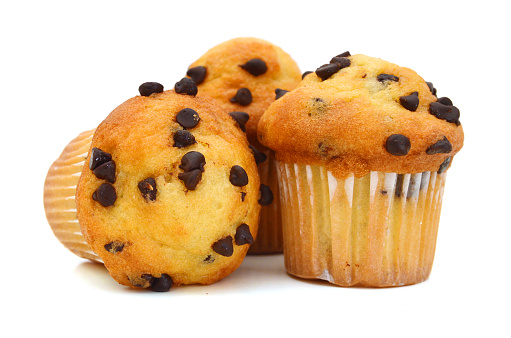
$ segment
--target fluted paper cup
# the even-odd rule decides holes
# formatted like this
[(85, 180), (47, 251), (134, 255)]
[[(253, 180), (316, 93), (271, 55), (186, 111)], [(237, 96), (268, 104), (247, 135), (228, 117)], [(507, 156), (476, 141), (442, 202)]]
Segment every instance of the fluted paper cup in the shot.
[(337, 179), (325, 167), (278, 162), (278, 171), (281, 188), (281, 201), (283, 213), (283, 227), (285, 266), (289, 274), (302, 278), (327, 280), (331, 283), (342, 286), (386, 287), (414, 284), (426, 280), (430, 274), (433, 262), (446, 173), (428, 172), (413, 174), (399, 174), (373, 171), (359, 179), (351, 175), (344, 179)]
[(74, 139), (67, 145), (58, 159), (53, 163), (48, 172), (44, 186), (44, 206), (47, 219), (54, 234), (57, 238), (65, 247), (78, 256), (87, 259), (98, 262), (103, 262), (90, 248), (82, 235), (77, 217), (75, 199), (76, 187), (88, 154), (94, 132), (94, 130), (90, 130), (82, 133)]

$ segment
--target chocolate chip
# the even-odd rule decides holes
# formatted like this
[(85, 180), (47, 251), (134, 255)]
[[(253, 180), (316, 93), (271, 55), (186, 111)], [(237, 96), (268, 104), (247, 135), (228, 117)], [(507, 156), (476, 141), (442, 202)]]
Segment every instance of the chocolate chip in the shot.
[(278, 89), (275, 89), (276, 96), (275, 99), (276, 100), (280, 98), (285, 95), (285, 94), (289, 92), (289, 91), (282, 89), (276, 88)]
[(175, 84), (174, 88), (176, 93), (180, 94), (184, 94), (188, 95), (193, 96), (197, 95), (198, 91), (197, 85), (196, 84), (192, 79), (188, 78), (184, 78)]
[(263, 206), (267, 206), (271, 204), (273, 201), (273, 194), (271, 190), (267, 185), (261, 184), (260, 187), (260, 197), (258, 201), (259, 204)]
[(143, 274), (142, 276), (134, 278), (130, 277), (129, 279), (131, 282), (135, 287), (146, 288), (150, 287), (152, 283), (153, 283), (155, 278), (150, 274)]
[(162, 93), (164, 89), (163, 85), (159, 83), (155, 82), (146, 82), (139, 86), (139, 92), (141, 96), (149, 96), (154, 93)]
[(400, 103), (406, 110), (413, 111), (413, 112), (417, 110), (419, 103), (419, 101), (418, 92), (414, 92), (410, 95), (404, 96), (399, 97)]
[(206, 76), (207, 71), (206, 67), (202, 66), (198, 66), (188, 69), (187, 73), (186, 73), (192, 80), (197, 85), (198, 85), (203, 82)]
[(170, 290), (173, 284), (173, 281), (171, 277), (167, 274), (161, 274), (161, 277), (158, 278), (154, 277), (150, 287), (151, 290), (157, 292), (166, 292)]
[(435, 89), (432, 82), (426, 82), (426, 85), (427, 83), (429, 89), (434, 96), (436, 96), (437, 92), (436, 87)]
[(146, 201), (152, 201), (156, 200), (157, 191), (156, 182), (154, 178), (148, 178), (138, 183), (138, 187), (143, 196)]
[(253, 236), (251, 235), (249, 226), (247, 224), (243, 223), (236, 229), (235, 240), (235, 244), (239, 246), (247, 244), (251, 245), (254, 241)]
[(334, 63), (338, 64), (341, 70), (342, 69), (348, 67), (351, 65), (351, 60), (345, 57), (335, 56), (337, 57), (332, 58), (330, 62), (331, 64)]
[(242, 187), (240, 186), (244, 186), (248, 184), (248, 177), (246, 171), (240, 166), (236, 165), (231, 168), (230, 173), (229, 179), (232, 185)]
[(116, 179), (116, 166), (115, 162), (112, 160), (99, 165), (96, 169), (93, 170), (94, 175), (98, 178), (100, 179), (104, 179), (109, 182), (111, 183), (115, 183)]
[(229, 257), (232, 256), (233, 252), (233, 244), (232, 242), (233, 240), (231, 236), (227, 236), (227, 237), (221, 239), (213, 244), (212, 247), (213, 251), (223, 256)]
[(438, 172), (438, 174), (440, 174), (447, 170), (452, 160), (452, 157), (447, 157), (440, 166)]
[(400, 78), (394, 75), (386, 74), (382, 73), (377, 76), (377, 80), (381, 82), (387, 81), (391, 81), (398, 82)]
[(89, 164), (90, 171), (95, 169), (100, 165), (112, 160), (112, 156), (108, 153), (101, 150), (102, 149), (96, 148), (94, 147), (92, 150), (90, 159)]
[(199, 152), (195, 151), (190, 151), (183, 156), (181, 160), (181, 165), (178, 167), (180, 168), (186, 172), (193, 171), (191, 170), (199, 169), (202, 173), (204, 170), (204, 166), (206, 163), (204, 155)]
[(429, 108), (429, 112), (433, 115), (440, 119), (446, 120), (447, 122), (454, 123), (458, 126), (460, 124), (459, 120), (460, 114), (459, 109), (454, 106), (449, 106), (442, 104), (438, 102), (431, 102)]
[(216, 260), (215, 259), (213, 256), (209, 255), (203, 260), (203, 262), (208, 263), (212, 263)]
[(178, 112), (179, 113), (175, 116), (177, 121), (183, 128), (187, 129), (190, 129), (196, 127), (201, 119), (196, 111), (190, 108), (185, 108)]
[(252, 95), (249, 89), (245, 88), (239, 88), (235, 96), (230, 99), (230, 102), (235, 103), (237, 103), (243, 106), (245, 106), (249, 105), (252, 101)]
[(444, 105), (452, 106), (453, 104), (451, 100), (447, 97), (440, 97), (442, 98), (438, 98), (436, 102), (440, 103)]
[(315, 74), (319, 77), (324, 81), (336, 73), (340, 70), (340, 66), (336, 63), (332, 63), (330, 64), (326, 64), (316, 69)]
[(314, 73), (311, 71), (305, 71), (302, 75), (302, 80), (309, 74)]
[(257, 165), (258, 164), (265, 162), (267, 159), (267, 155), (260, 151), (258, 149), (251, 145), (249, 145), (249, 147), (251, 150), (254, 156)]
[(179, 173), (178, 176), (179, 179), (182, 180), (187, 190), (195, 190), (202, 177), (202, 172), (200, 169), (196, 169), (188, 172)]
[(347, 57), (351, 56), (350, 52), (349, 51), (345, 51), (347, 52), (344, 52), (336, 56), (337, 57)]
[(250, 115), (244, 112), (232, 112), (228, 114), (237, 122), (237, 123), (242, 131), (244, 132), (246, 131), (245, 124), (248, 122)]
[(258, 58), (255, 58), (248, 61), (244, 64), (239, 66), (243, 69), (247, 71), (251, 74), (255, 76), (258, 76), (263, 74), (267, 72), (267, 67), (266, 63), (262, 60)]
[(441, 153), (450, 153), (452, 150), (452, 146), (448, 139), (444, 136), (444, 138), (443, 139), (438, 141), (429, 147), (426, 151), (427, 154), (430, 155)]
[(189, 146), (195, 143), (196, 143), (195, 138), (189, 131), (185, 130), (178, 130), (173, 136), (174, 143), (173, 147), (182, 148)]
[(241, 200), (243, 203), (247, 194), (246, 192), (241, 192)]
[(124, 243), (118, 241), (114, 241), (104, 245), (105, 250), (113, 254), (116, 254), (122, 251), (125, 245)]
[(99, 187), (93, 194), (92, 196), (93, 200), (98, 201), (102, 206), (107, 207), (113, 205), (115, 202), (117, 197), (115, 189), (111, 184), (107, 183), (102, 183)]
[(386, 141), (386, 150), (391, 154), (397, 156), (402, 156), (406, 155), (409, 151), (411, 147), (411, 145), (410, 141), (406, 136), (399, 134), (394, 134), (390, 136), (389, 136), (387, 140)]

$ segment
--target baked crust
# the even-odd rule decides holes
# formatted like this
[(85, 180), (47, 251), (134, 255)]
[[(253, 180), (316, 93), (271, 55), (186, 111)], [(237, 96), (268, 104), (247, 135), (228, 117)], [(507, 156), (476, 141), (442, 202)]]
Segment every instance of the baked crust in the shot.
[[(454, 156), (462, 147), (464, 138), (462, 126), (436, 117), (429, 111), (430, 103), (437, 101), (437, 97), (433, 95), (427, 83), (414, 71), (383, 60), (362, 55), (347, 56), (352, 65), (341, 69), (324, 81), (315, 73), (307, 74), (298, 88), (274, 102), (260, 119), (258, 133), (259, 141), (267, 147), (275, 151), (277, 160), (290, 163), (297, 163), (326, 166), (336, 176), (341, 178), (353, 173), (359, 178), (371, 171), (406, 173), (417, 173), (427, 171), (437, 171), (447, 158)], [(409, 139), (411, 146), (407, 154), (402, 156), (392, 155), (386, 148), (386, 140), (393, 134), (401, 134)], [(453, 147), (449, 152), (426, 154), (427, 149), (445, 137)], [(400, 103), (400, 97), (411, 95), (418, 91), (419, 104), (416, 111), (410, 111)], [(378, 81), (379, 74), (389, 74), (399, 77), (398, 81)]]

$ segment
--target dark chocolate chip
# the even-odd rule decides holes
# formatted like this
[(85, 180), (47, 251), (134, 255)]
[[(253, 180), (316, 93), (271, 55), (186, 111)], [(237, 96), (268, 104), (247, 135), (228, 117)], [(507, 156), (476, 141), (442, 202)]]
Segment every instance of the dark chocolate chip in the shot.
[(229, 179), (232, 185), (242, 187), (240, 186), (244, 186), (248, 184), (248, 176), (246, 172), (241, 166), (235, 165), (231, 168)]
[(183, 128), (187, 129), (190, 129), (196, 127), (201, 119), (196, 111), (190, 108), (185, 108), (178, 112), (179, 113), (175, 116), (177, 121)]
[(124, 243), (118, 241), (114, 241), (104, 245), (105, 250), (113, 254), (116, 254), (122, 251), (125, 245)]
[(332, 58), (330, 62), (331, 63), (335, 63), (339, 65), (340, 69), (342, 69), (350, 66), (351, 64), (351, 60), (345, 57), (335, 56), (337, 57)]
[(140, 95), (145, 96), (149, 96), (154, 93), (162, 93), (164, 89), (163, 85), (159, 83), (155, 82), (146, 82), (139, 86), (139, 91)]
[(235, 244), (239, 246), (247, 244), (251, 245), (254, 241), (252, 234), (251, 234), (249, 226), (247, 224), (243, 223), (236, 229), (235, 240)]
[(260, 197), (258, 201), (259, 204), (263, 206), (267, 206), (271, 204), (273, 201), (273, 194), (271, 190), (267, 185), (261, 184), (260, 187)]
[(100, 165), (112, 160), (112, 156), (108, 153), (101, 150), (102, 149), (96, 148), (94, 147), (92, 150), (90, 159), (89, 164), (90, 171), (95, 169)]
[(382, 73), (377, 76), (377, 80), (381, 82), (387, 81), (391, 81), (398, 82), (400, 78), (394, 75), (386, 74)]
[(104, 179), (109, 182), (111, 183), (115, 183), (116, 179), (116, 166), (115, 162), (112, 160), (99, 165), (96, 169), (93, 170), (94, 175), (98, 178), (100, 179)]
[(143, 274), (139, 279), (138, 277), (133, 279), (130, 278), (130, 280), (134, 286), (142, 288), (146, 288), (150, 287), (152, 283), (153, 283), (155, 278), (150, 274)]
[(258, 58), (255, 58), (248, 61), (244, 64), (239, 66), (243, 69), (247, 71), (251, 74), (255, 76), (258, 76), (263, 74), (267, 72), (267, 67), (266, 63), (262, 60)]
[(305, 71), (302, 75), (302, 80), (309, 74), (314, 73), (311, 71)]
[(195, 138), (189, 131), (185, 130), (178, 130), (173, 136), (174, 143), (173, 146), (179, 148), (183, 148), (191, 145), (195, 143), (196, 143)]
[(442, 98), (438, 98), (436, 102), (440, 103), (444, 105), (451, 106), (453, 105), (453, 102), (447, 97), (440, 97)]
[(252, 101), (252, 95), (249, 89), (245, 88), (240, 88), (235, 95), (235, 96), (230, 99), (230, 102), (235, 103), (237, 103), (243, 106), (245, 106), (249, 105)]
[(404, 181), (404, 174), (397, 174), (395, 189), (395, 193), (394, 191), (396, 197), (401, 197), (403, 193)]
[(413, 94), (418, 92), (415, 92), (410, 95), (404, 96), (402, 96), (398, 99), (400, 100), (400, 104), (406, 109), (413, 112), (417, 110), (419, 103), (419, 99), (418, 95)]
[(349, 51), (345, 51), (347, 52), (344, 52), (336, 56), (337, 57), (347, 57), (351, 56), (350, 52)]
[(216, 260), (215, 259), (213, 256), (209, 255), (204, 259), (204, 261), (202, 262), (208, 263), (212, 263)]
[(156, 182), (154, 178), (148, 178), (138, 183), (138, 187), (142, 195), (146, 201), (152, 201), (156, 200), (157, 190)]
[(157, 292), (166, 292), (170, 290), (173, 284), (173, 281), (171, 277), (167, 274), (161, 274), (161, 277), (158, 278), (154, 277), (150, 287), (151, 290)]
[(247, 194), (246, 192), (241, 192), (241, 199), (243, 203)]
[(184, 94), (188, 95), (193, 96), (197, 95), (198, 91), (197, 85), (196, 84), (192, 79), (188, 78), (184, 78), (175, 84), (174, 88), (176, 93), (180, 94)]
[(432, 82), (426, 82), (426, 85), (427, 83), (429, 89), (434, 96), (436, 96), (437, 92), (436, 87), (435, 89)]
[(184, 184), (187, 190), (195, 190), (202, 177), (202, 172), (200, 169), (196, 169), (188, 172), (178, 173), (178, 178), (183, 181)]
[(104, 183), (99, 186), (99, 187), (93, 194), (92, 196), (93, 200), (98, 201), (102, 206), (107, 207), (113, 205), (115, 202), (117, 197), (115, 188), (110, 184), (108, 183)]
[(197, 67), (189, 68), (186, 74), (198, 85), (202, 83), (204, 80), (206, 76), (207, 71), (206, 67), (202, 66), (195, 66)]
[(386, 144), (385, 146), (387, 151), (391, 154), (397, 156), (402, 156), (406, 155), (409, 151), (411, 147), (411, 145), (410, 141), (406, 136), (399, 134), (394, 134), (390, 136), (389, 136), (387, 140), (386, 139)]
[(440, 174), (447, 170), (452, 160), (452, 157), (447, 157), (440, 166), (438, 172), (438, 174)]
[(246, 131), (245, 124), (248, 122), (250, 115), (244, 112), (232, 112), (228, 114), (237, 122), (237, 123), (242, 131), (244, 132)]
[(229, 257), (232, 256), (233, 252), (233, 244), (232, 242), (233, 240), (231, 236), (227, 236), (227, 237), (221, 239), (214, 243), (212, 246), (213, 251), (223, 256)]
[(251, 150), (254, 156), (257, 165), (258, 164), (265, 162), (267, 159), (267, 155), (260, 151), (258, 149), (251, 145), (249, 145), (249, 147)]
[(336, 73), (340, 70), (340, 66), (336, 63), (332, 63), (330, 64), (326, 64), (316, 69), (315, 74), (319, 77), (324, 81)]
[(429, 112), (433, 115), (440, 119), (446, 120), (447, 122), (454, 123), (458, 126), (460, 124), (459, 120), (460, 114), (459, 109), (454, 106), (449, 106), (442, 104), (438, 102), (431, 102), (429, 108)]
[(204, 170), (204, 166), (206, 163), (204, 155), (199, 152), (195, 151), (190, 151), (183, 156), (181, 160), (181, 165), (178, 167), (180, 168), (186, 172), (193, 171), (191, 170), (199, 169), (202, 173)]
[(283, 89), (278, 88), (276, 89), (275, 90), (276, 95), (275, 100), (276, 100), (280, 98), (285, 95), (285, 94), (289, 92), (290, 91), (286, 90)]
[(429, 147), (426, 151), (427, 154), (430, 155), (441, 153), (450, 153), (452, 150), (452, 146), (448, 139), (444, 136), (444, 138), (443, 139), (438, 141)]

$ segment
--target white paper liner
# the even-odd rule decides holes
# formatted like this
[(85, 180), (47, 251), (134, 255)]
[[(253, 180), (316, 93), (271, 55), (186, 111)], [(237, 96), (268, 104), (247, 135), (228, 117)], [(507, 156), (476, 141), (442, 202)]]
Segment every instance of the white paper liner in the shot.
[(266, 151), (263, 153), (267, 156), (267, 160), (258, 165), (258, 170), (261, 184), (267, 185), (273, 193), (273, 201), (270, 205), (261, 207), (258, 232), (256, 240), (249, 249), (248, 254), (262, 254), (279, 253), (283, 252), (282, 225), (279, 185), (277, 171), (276, 162), (271, 151)]
[(57, 238), (65, 247), (78, 256), (87, 259), (98, 262), (102, 262), (101, 258), (93, 252), (86, 242), (82, 234), (76, 213), (76, 208), (75, 197), (76, 189), (92, 140), (94, 130), (82, 133), (68, 144), (61, 155), (52, 165), (49, 170), (45, 181), (44, 190), (44, 202), (46, 217), (54, 234)]
[(301, 278), (322, 279), (341, 286), (357, 286), (380, 287), (414, 284), (426, 280), (430, 274), (433, 262), (446, 172), (439, 174), (435, 172), (412, 174), (383, 173), (374, 171), (364, 177), (356, 178), (352, 175), (345, 179), (337, 179), (323, 167), (283, 163), (278, 163), (278, 173), (281, 186), (281, 201), (283, 216), (284, 253), (287, 272)]

